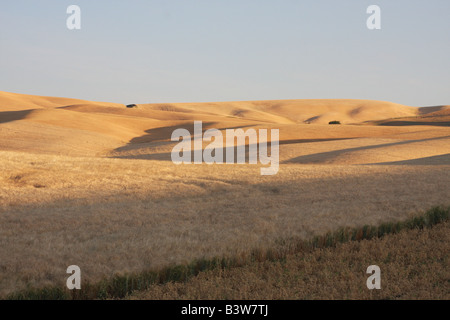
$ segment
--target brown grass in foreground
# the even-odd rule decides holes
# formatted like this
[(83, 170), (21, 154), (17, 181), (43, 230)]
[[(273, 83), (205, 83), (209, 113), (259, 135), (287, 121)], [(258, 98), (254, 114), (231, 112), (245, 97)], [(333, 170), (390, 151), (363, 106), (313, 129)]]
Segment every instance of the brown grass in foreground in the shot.
[[(219, 269), (203, 272), (184, 283), (169, 283), (162, 285), (153, 285), (144, 292), (136, 293), (128, 299), (300, 299), (450, 299), (450, 277), (449, 260), (450, 222), (444, 222), (431, 228), (407, 230), (381, 238), (343, 243), (333, 248), (317, 249), (292, 255), (281, 261), (274, 261), (255, 262), (243, 267), (231, 269)], [(365, 273), (367, 266), (377, 264), (381, 269), (381, 290), (369, 290), (366, 286), (366, 280), (369, 275)]]
[(106, 277), (155, 269), (203, 258), (244, 253), (256, 247), (271, 247), (278, 238), (297, 237), (307, 239), (343, 226), (356, 227), (367, 224), (374, 225), (388, 221), (398, 221), (436, 205), (448, 205), (450, 176), (449, 166), (341, 166), (284, 164), (276, 176), (260, 177), (258, 166), (241, 165), (229, 166), (179, 166), (163, 161), (66, 157), (7, 152), (0, 153), (0, 296), (28, 287), (65, 286), (67, 265), (78, 264), (83, 272), (83, 279), (94, 283)]
[(275, 247), (269, 248), (256, 248), (244, 255), (223, 257), (215, 257), (211, 259), (197, 259), (187, 264), (172, 265), (158, 270), (146, 270), (142, 272), (117, 275), (111, 278), (106, 278), (99, 282), (84, 282), (81, 290), (70, 291), (59, 285), (48, 286), (40, 288), (29, 287), (25, 290), (21, 290), (7, 296), (7, 299), (19, 300), (66, 299), (93, 299), (124, 298), (137, 291), (144, 291), (155, 284), (164, 284), (172, 282), (185, 282), (204, 271), (215, 270), (228, 270), (241, 267), (250, 266), (255, 262), (278, 261), (284, 261), (293, 255), (307, 253), (320, 248), (333, 248), (337, 245), (351, 241), (358, 241), (376, 239), (392, 234), (396, 234), (404, 230), (409, 230), (429, 228), (448, 221), (450, 217), (450, 207), (434, 207), (424, 213), (403, 221), (395, 223), (390, 222), (381, 224), (377, 226), (366, 226), (359, 228), (342, 228), (334, 232), (330, 232), (307, 241), (300, 239), (286, 239), (279, 241)]

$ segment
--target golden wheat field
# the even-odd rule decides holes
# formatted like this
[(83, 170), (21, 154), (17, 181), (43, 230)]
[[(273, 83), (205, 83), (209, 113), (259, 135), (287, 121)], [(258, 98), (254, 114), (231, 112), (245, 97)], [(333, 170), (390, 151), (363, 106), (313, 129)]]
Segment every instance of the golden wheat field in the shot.
[[(343, 300), (380, 299), (422, 300), (437, 299), (448, 300), (450, 296), (450, 289), (448, 281), (450, 277), (448, 246), (450, 239), (450, 224), (446, 222), (432, 228), (423, 230), (406, 230), (398, 234), (387, 236), (381, 239), (374, 239), (340, 244), (336, 247), (297, 253), (279, 261), (252, 262), (245, 266), (231, 269), (218, 269), (203, 272), (184, 283), (169, 283), (162, 285), (153, 285), (143, 292), (136, 292), (127, 299), (179, 299), (202, 300), (237, 299), (241, 300), (256, 299), (260, 300), (335, 299)], [(378, 263), (381, 270), (381, 290), (367, 290), (363, 285), (368, 277), (364, 269), (375, 261)]]
[[(186, 263), (198, 258), (240, 254), (256, 247), (269, 247), (283, 238), (298, 237), (306, 239), (344, 226), (353, 227), (390, 221), (398, 221), (437, 205), (450, 205), (450, 106), (419, 108), (387, 102), (359, 100), (285, 100), (196, 103), (139, 104), (135, 109), (118, 104), (0, 92), (0, 297), (30, 287), (65, 285), (68, 265), (79, 265), (84, 279), (93, 282), (119, 274), (155, 269), (174, 264)], [(173, 164), (170, 152), (177, 143), (170, 140), (172, 132), (177, 128), (192, 130), (194, 121), (202, 121), (204, 130), (212, 128), (280, 129), (279, 172), (271, 176), (260, 176), (260, 164)], [(340, 121), (342, 125), (328, 125), (332, 120)], [(280, 297), (293, 297), (290, 293)]]

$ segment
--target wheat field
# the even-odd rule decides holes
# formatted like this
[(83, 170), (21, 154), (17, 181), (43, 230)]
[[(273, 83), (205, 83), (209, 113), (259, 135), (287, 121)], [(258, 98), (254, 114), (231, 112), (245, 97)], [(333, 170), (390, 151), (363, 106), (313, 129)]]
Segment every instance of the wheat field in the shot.
[[(306, 239), (344, 226), (353, 227), (405, 219), (435, 205), (450, 205), (450, 130), (447, 123), (450, 107), (444, 106), (427, 110), (383, 102), (356, 100), (300, 100), (187, 104), (145, 104), (129, 110), (120, 104), (91, 102), (71, 99), (31, 96), (0, 92), (0, 298), (28, 287), (65, 286), (66, 268), (74, 264), (80, 266), (84, 280), (93, 282), (119, 274), (155, 269), (174, 264), (188, 263), (194, 259), (241, 254), (258, 247), (271, 247), (281, 239), (296, 237)], [(280, 130), (280, 170), (275, 176), (260, 176), (260, 165), (241, 164), (227, 165), (216, 164), (176, 165), (170, 161), (170, 151), (175, 144), (169, 138), (174, 128), (192, 128), (193, 120), (202, 120), (206, 128), (276, 128)], [(327, 125), (329, 120), (341, 120), (341, 126)], [(397, 119), (395, 125), (386, 124), (387, 119)], [(426, 117), (426, 124), (417, 124)]]
[[(126, 299), (138, 300), (159, 299), (178, 300), (182, 299), (197, 300), (216, 300), (221, 299), (244, 300), (250, 299), (263, 300), (296, 300), (300, 299), (317, 300), (330, 299), (351, 300), (446, 300), (450, 299), (450, 287), (448, 281), (450, 277), (448, 246), (450, 239), (450, 226), (447, 222), (424, 230), (405, 230), (398, 234), (385, 236), (381, 239), (374, 239), (340, 244), (335, 247), (299, 253), (278, 261), (253, 262), (245, 266), (231, 269), (218, 269), (203, 272), (184, 283), (171, 282), (163, 285), (151, 285), (147, 290), (129, 295)], [(369, 290), (365, 287), (367, 278), (366, 267), (372, 265), (375, 260), (381, 269), (381, 290)]]

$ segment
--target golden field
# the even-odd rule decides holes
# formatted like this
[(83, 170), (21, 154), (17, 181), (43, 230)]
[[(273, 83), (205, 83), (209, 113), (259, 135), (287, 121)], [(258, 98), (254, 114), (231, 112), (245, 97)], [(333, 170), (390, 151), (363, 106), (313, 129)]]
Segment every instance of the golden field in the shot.
[[(203, 272), (184, 283), (169, 283), (162, 285), (152, 285), (143, 292), (137, 292), (127, 297), (127, 299), (161, 299), (220, 300), (225, 299), (242, 300), (253, 299), (262, 300), (333, 299), (346, 300), (350, 299), (417, 300), (441, 299), (447, 301), (450, 297), (450, 289), (448, 281), (450, 278), (448, 244), (450, 240), (450, 226), (448, 221), (432, 228), (423, 230), (406, 230), (398, 234), (386, 236), (382, 238), (345, 243), (332, 248), (319, 249), (290, 255), (285, 259), (277, 261), (252, 262), (245, 266), (231, 269), (218, 269)], [(364, 270), (375, 261), (381, 269), (381, 290), (368, 290), (364, 285), (369, 275)]]
[[(31, 286), (65, 285), (67, 265), (80, 265), (83, 279), (94, 282), (114, 275), (160, 268), (169, 265), (189, 262), (196, 258), (241, 254), (257, 247), (270, 247), (280, 239), (298, 237), (306, 239), (343, 226), (353, 227), (405, 219), (434, 205), (450, 205), (450, 106), (418, 108), (386, 102), (358, 100), (292, 100), (203, 103), (142, 104), (135, 109), (127, 109), (124, 105), (61, 98), (43, 97), (0, 92), (0, 297)], [(176, 165), (171, 162), (170, 153), (175, 144), (170, 138), (174, 128), (187, 128), (191, 131), (195, 120), (203, 120), (203, 128), (264, 128), (280, 130), (280, 169), (275, 176), (260, 176), (259, 165), (191, 164)], [(327, 125), (337, 119), (343, 125)], [(279, 298), (293, 297), (291, 292)]]

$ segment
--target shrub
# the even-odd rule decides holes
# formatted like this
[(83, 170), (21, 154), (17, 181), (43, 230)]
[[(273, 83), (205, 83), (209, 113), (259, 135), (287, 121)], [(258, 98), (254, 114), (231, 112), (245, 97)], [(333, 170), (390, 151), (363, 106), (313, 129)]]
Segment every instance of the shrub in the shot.
[(335, 121), (330, 121), (329, 124), (341, 124), (340, 121), (334, 120)]

